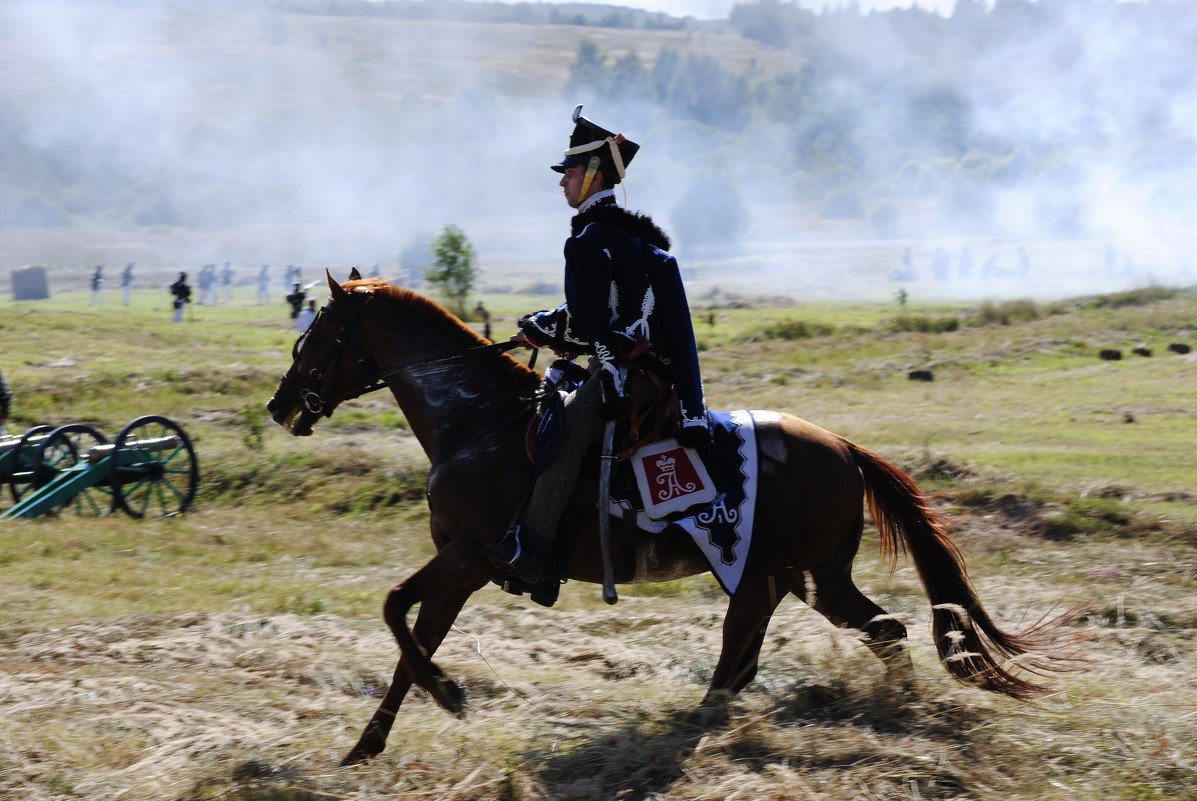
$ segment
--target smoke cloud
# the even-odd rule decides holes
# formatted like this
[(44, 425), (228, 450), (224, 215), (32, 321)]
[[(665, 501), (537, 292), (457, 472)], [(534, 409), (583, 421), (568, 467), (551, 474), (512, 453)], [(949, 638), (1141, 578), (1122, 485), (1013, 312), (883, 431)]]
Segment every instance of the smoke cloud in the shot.
[[(247, 275), (261, 264), (377, 268), (388, 277), (404, 278), (400, 254), (447, 223), (460, 224), (477, 247), (488, 289), (560, 284), (559, 253), (569, 214), (548, 166), (566, 145), (574, 102), (601, 125), (626, 132), (644, 146), (626, 184), (629, 206), (650, 212), (671, 231), (697, 296), (762, 291), (805, 298), (890, 297), (897, 286), (918, 287), (914, 296), (1060, 296), (1153, 281), (1189, 283), (1194, 198), (1195, 71), (1183, 30), (1101, 24), (1091, 12), (1114, 4), (1056, 0), (1053, 22), (1000, 45), (986, 41), (983, 58), (947, 60), (948, 47), (911, 49), (912, 11), (873, 15), (868, 4), (821, 11), (820, 40), (725, 69), (730, 85), (702, 84), (685, 115), (650, 97), (568, 83), (581, 38), (595, 34), (616, 63), (619, 33), (592, 29), (288, 14), (267, 3), (135, 2), (0, 2), (0, 174), (5, 187), (0, 255), (9, 265), (135, 262), (169, 271), (230, 259)], [(835, 68), (843, 78), (822, 85), (819, 102), (839, 116), (801, 138), (784, 102), (750, 108), (731, 124), (718, 95), (745, 95), (790, 70), (798, 84)], [(910, 76), (946, 72), (941, 102), (959, 109), (962, 129), (893, 124), (903, 116), (874, 108), (879, 98), (901, 98)], [(817, 171), (820, 151), (854, 147), (850, 179)], [(541, 35), (560, 38), (553, 57), (523, 64), (514, 54)], [(961, 53), (977, 45), (960, 26), (944, 31)], [(707, 43), (701, 31), (676, 40), (681, 57)], [(950, 280), (938, 280), (933, 267), (939, 248), (951, 258)], [(919, 4), (945, 23), (960, 4)], [(1002, 148), (951, 151), (953, 137)], [(636, 54), (651, 71), (662, 55), (642, 48)], [(834, 208), (849, 183), (856, 194), (841, 214)], [(1193, 20), (1175, 8), (1160, 20)], [(715, 230), (723, 246), (701, 240)]]

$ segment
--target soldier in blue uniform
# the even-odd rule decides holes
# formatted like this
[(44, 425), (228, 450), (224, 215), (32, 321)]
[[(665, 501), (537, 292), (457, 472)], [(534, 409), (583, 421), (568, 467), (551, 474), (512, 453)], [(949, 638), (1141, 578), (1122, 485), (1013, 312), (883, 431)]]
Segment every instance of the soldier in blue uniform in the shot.
[(0, 436), (7, 436), (7, 431), (6, 426), (7, 426), (11, 408), (12, 396), (11, 390), (1, 374), (0, 375)]
[[(559, 450), (537, 478), (522, 522), (489, 552), (496, 565), (527, 584), (543, 579), (562, 512), (579, 474), (583, 455), (600, 438), (606, 419), (628, 409), (628, 376), (649, 371), (673, 386), (678, 398), (674, 434), (682, 445), (705, 448), (711, 437), (689, 308), (676, 259), (668, 253), (670, 239), (648, 216), (627, 211), (618, 204), (615, 189), (640, 146), (620, 134), (614, 134), (581, 115), (581, 104), (572, 113), (575, 126), (562, 161), (554, 165), (568, 205), (577, 210), (565, 247), (564, 304), (526, 316), (515, 339), (530, 347), (548, 346), (567, 359), (590, 353), (590, 378), (566, 398), (562, 412), (563, 430)], [(636, 380), (635, 405), (643, 408), (657, 397), (653, 380)]]

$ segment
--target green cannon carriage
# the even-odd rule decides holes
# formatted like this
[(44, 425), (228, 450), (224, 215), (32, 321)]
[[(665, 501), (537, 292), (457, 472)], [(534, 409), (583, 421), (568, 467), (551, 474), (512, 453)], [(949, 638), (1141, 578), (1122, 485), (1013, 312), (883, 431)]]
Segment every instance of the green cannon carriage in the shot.
[(120, 509), (134, 517), (167, 517), (183, 513), (191, 504), (198, 488), (198, 463), (191, 441), (178, 425), (162, 416), (150, 415), (137, 418), (124, 427), (111, 443), (92, 427), (78, 423), (58, 427), (36, 426), (18, 437), (0, 438), (0, 480), (7, 483), (15, 504), (0, 516), (0, 520), (33, 518), (70, 509), (83, 516), (100, 516)]

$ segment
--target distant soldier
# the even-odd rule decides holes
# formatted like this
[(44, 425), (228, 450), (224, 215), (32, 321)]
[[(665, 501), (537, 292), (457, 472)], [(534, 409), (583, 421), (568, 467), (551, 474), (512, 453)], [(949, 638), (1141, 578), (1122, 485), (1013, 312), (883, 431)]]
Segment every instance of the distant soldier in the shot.
[(258, 275), (257, 281), (258, 305), (264, 305), (269, 303), (269, 269), (268, 265), (263, 265)]
[(315, 299), (307, 300), (307, 305), (295, 315), (295, 322), (294, 327), (297, 333), (304, 334), (308, 329), (316, 316)]
[(184, 310), (187, 304), (191, 302), (191, 289), (186, 280), (187, 277), (185, 272), (181, 272), (178, 279), (170, 285), (170, 290), (173, 296), (173, 305), (174, 311), (173, 322), (182, 322), (183, 318)]
[(203, 305), (209, 305), (213, 306), (218, 304), (217, 291), (218, 293), (216, 264), (209, 264), (204, 266), (201, 281), (201, 301)]
[(0, 376), (0, 436), (6, 436), (8, 432), (6, 428), (11, 409), (12, 395), (10, 390), (1, 373)]
[(297, 280), (293, 285), (293, 291), (286, 296), (286, 300), (291, 306), (290, 317), (295, 320), (303, 306), (306, 296), (306, 292)]
[(123, 292), (123, 305), (127, 306), (130, 305), (131, 292), (133, 279), (133, 263), (128, 263), (121, 274), (121, 284)]
[(221, 285), (223, 289), (223, 299), (226, 303), (231, 301), (234, 272), (229, 261), (223, 262), (223, 268), (221, 274)]
[(491, 323), (489, 311), (485, 307), (480, 300), (473, 312), (480, 317), (484, 324), (484, 336), (489, 340), (493, 341), (491, 335)]
[(103, 267), (100, 265), (96, 267), (91, 279), (91, 294), (89, 302), (89, 306), (104, 305), (103, 288)]

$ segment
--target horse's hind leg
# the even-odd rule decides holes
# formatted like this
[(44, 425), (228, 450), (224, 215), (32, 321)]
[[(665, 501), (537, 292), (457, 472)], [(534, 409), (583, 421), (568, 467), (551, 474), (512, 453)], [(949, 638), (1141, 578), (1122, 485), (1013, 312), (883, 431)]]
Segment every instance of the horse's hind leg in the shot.
[[(384, 750), (388, 736), (398, 710), (415, 680), (410, 661), (406, 656), (401, 656), (397, 665), (391, 682), (381, 702), (357, 743), (341, 762), (342, 766), (357, 764), (368, 760)], [(483, 585), (479, 584), (447, 595), (429, 599), (421, 604), (413, 629), (413, 635), (430, 657), (438, 649), (468, 598)]]
[(852, 579), (850, 565), (826, 563), (804, 575), (793, 591), (801, 599), (837, 626), (855, 629), (861, 632), (863, 642), (885, 666), (888, 677), (907, 691), (913, 688), (913, 666), (906, 647), (907, 629), (903, 623), (889, 614), (861, 592)]
[(794, 586), (793, 577), (787, 572), (782, 575), (751, 579), (745, 575), (730, 602), (724, 619), (722, 649), (709, 688), (701, 704), (708, 706), (723, 704), (740, 691), (754, 678), (757, 672), (759, 654), (771, 617), (779, 602)]

